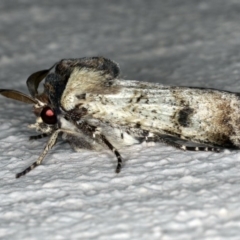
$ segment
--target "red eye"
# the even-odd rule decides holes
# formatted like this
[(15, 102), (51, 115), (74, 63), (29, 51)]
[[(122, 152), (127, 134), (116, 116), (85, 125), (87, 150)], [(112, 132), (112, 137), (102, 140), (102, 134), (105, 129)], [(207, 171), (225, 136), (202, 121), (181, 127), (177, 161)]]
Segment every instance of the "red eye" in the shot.
[(56, 124), (57, 122), (57, 118), (55, 114), (51, 108), (50, 107), (46, 107), (42, 110), (41, 115), (41, 117), (44, 123), (49, 124)]

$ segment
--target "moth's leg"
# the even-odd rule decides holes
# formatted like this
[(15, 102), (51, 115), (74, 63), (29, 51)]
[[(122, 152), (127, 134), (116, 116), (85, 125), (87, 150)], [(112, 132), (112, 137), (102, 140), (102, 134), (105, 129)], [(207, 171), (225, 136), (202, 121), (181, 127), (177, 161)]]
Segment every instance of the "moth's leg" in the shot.
[(43, 151), (37, 160), (31, 165), (23, 171), (17, 174), (16, 173), (16, 178), (18, 178), (26, 174), (41, 164), (44, 158), (50, 149), (56, 144), (57, 138), (60, 132), (68, 133), (72, 134), (73, 132), (68, 130), (62, 129), (58, 129), (51, 135)]
[(32, 140), (40, 139), (48, 136), (50, 135), (44, 133), (42, 134), (31, 136), (29, 138), (30, 142)]
[[(211, 146), (194, 142), (194, 145), (196, 146), (190, 146), (190, 142), (189, 142), (186, 140), (175, 137), (171, 137), (166, 135), (164, 135), (158, 134), (160, 135), (156, 135), (148, 137), (147, 136), (147, 141), (160, 142), (162, 142), (166, 144), (182, 150), (193, 151), (206, 151), (217, 152), (221, 152), (222, 150), (222, 149), (216, 146)], [(179, 143), (176, 141), (179, 141), (183, 143)]]
[(222, 149), (217, 147), (211, 146), (190, 146), (178, 144), (180, 146), (178, 147), (179, 146), (174, 146), (173, 144), (173, 146), (180, 149), (190, 151), (207, 151), (216, 152), (218, 153), (222, 151)]
[(117, 162), (118, 160), (116, 170), (115, 172), (118, 173), (121, 171), (122, 165), (122, 158), (120, 154), (116, 148), (115, 150), (115, 148), (107, 139), (104, 135), (101, 134), (99, 135), (101, 139), (108, 147), (115, 155), (117, 158)]
[(94, 141), (96, 140), (97, 143), (102, 144), (102, 142), (114, 153), (117, 158), (118, 162), (116, 169), (116, 173), (118, 173), (121, 171), (122, 163), (122, 158), (120, 154), (116, 148), (111, 144), (103, 134), (101, 134), (99, 130), (95, 127), (94, 127), (87, 124), (81, 126), (82, 131), (87, 135), (84, 137), (80, 137), (73, 133), (66, 134), (64, 138), (65, 140), (69, 141), (70, 144), (76, 151), (81, 148), (86, 149), (94, 149)]
[(221, 152), (222, 150), (222, 149), (217, 147), (211, 146), (204, 146), (200, 145), (194, 146), (188, 146), (186, 142), (186, 144), (180, 144), (175, 142), (167, 141), (163, 139), (162, 141), (167, 144), (179, 149), (186, 151), (186, 150), (189, 151), (206, 151), (217, 152)]
[(61, 128), (60, 130), (55, 131), (51, 136), (46, 145), (43, 151), (37, 160), (38, 161), (36, 161), (31, 165), (23, 171), (17, 174), (16, 173), (16, 178), (18, 178), (26, 174), (42, 163), (42, 162), (44, 158), (48, 152), (55, 144), (56, 143), (59, 132), (61, 132)]

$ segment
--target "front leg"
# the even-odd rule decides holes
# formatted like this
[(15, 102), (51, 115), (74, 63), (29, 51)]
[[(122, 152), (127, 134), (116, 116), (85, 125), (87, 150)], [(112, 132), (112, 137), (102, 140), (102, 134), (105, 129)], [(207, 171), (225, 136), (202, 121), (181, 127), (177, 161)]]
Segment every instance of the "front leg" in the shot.
[(59, 129), (52, 133), (44, 149), (41, 154), (35, 162), (28, 167), (23, 171), (17, 174), (16, 173), (16, 178), (23, 176), (38, 166), (41, 165), (46, 155), (51, 148), (56, 144), (58, 136), (60, 133), (71, 134), (75, 133), (70, 130), (66, 129)]

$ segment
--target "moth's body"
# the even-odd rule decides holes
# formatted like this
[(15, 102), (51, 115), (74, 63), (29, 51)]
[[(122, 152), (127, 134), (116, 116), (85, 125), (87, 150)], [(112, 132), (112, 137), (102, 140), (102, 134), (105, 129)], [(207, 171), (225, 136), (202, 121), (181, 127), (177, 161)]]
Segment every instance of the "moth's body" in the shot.
[[(117, 173), (121, 168), (121, 157), (117, 148), (147, 141), (160, 141), (185, 150), (195, 150), (218, 151), (222, 148), (240, 148), (240, 99), (239, 94), (211, 89), (207, 89), (183, 87), (172, 87), (151, 83), (118, 79), (119, 69), (115, 63), (105, 58), (94, 58), (70, 59), (62, 60), (56, 64), (54, 73), (50, 73), (51, 68), (31, 75), (27, 81), (30, 92), (34, 98), (25, 100), (34, 103), (34, 111), (37, 117), (37, 122), (29, 126), (45, 134), (51, 135), (47, 145), (38, 160), (31, 166), (16, 176), (20, 177), (41, 163), (48, 150), (55, 144), (58, 134), (61, 133), (64, 140), (67, 140), (77, 152), (81, 149), (99, 150), (107, 147), (113, 151), (118, 159)], [(45, 78), (44, 91), (41, 95), (37, 93), (38, 83)], [(11, 90), (2, 90), (2, 94), (7, 96)], [(10, 97), (19, 100), (19, 96)], [(194, 148), (190, 143), (195, 143)]]

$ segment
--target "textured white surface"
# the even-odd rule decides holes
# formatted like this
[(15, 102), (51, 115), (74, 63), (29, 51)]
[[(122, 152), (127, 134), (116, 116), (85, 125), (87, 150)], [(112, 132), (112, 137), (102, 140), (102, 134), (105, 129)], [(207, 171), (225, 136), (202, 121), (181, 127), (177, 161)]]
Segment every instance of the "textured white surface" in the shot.
[[(240, 153), (227, 151), (220, 153), (183, 152), (161, 144), (153, 146), (138, 145), (123, 149), (121, 151), (126, 161), (121, 173), (117, 175), (114, 171), (117, 162), (110, 151), (74, 153), (67, 145), (60, 142), (50, 153), (43, 164), (21, 179), (15, 179), (15, 173), (19, 172), (35, 160), (43, 147), (45, 140), (38, 140), (34, 142), (28, 142), (27, 137), (32, 132), (24, 129), (29, 116), (21, 116), (17, 114), (16, 119), (5, 123), (1, 117), (0, 123), (1, 139), (1, 162), (0, 181), (1, 216), (0, 235), (6, 239), (66, 239), (70, 236), (74, 239), (188, 239), (196, 238), (223, 239), (227, 237), (238, 239), (240, 214), (238, 210), (240, 206), (239, 183)], [(17, 112), (24, 112), (23, 107), (10, 106), (6, 114), (13, 115)], [(22, 126), (19, 130), (16, 125)]]
[[(240, 152), (208, 153), (183, 152), (161, 144), (154, 146), (137, 145), (121, 150), (125, 160), (125, 164), (120, 175), (115, 174), (116, 159), (110, 151), (74, 153), (67, 144), (59, 142), (45, 159), (44, 164), (20, 179), (15, 179), (15, 174), (24, 169), (37, 158), (44, 146), (46, 139), (29, 142), (28, 137), (35, 133), (28, 129), (26, 125), (35, 122), (31, 107), (0, 97), (0, 239), (7, 239), (130, 239), (184, 239), (208, 239), (212, 240), (227, 239), (240, 239)], [(100, 1), (60, 0), (44, 1), (26, 0), (16, 1), (2, 0), (0, 6), (0, 88), (11, 88), (26, 91), (25, 82), (28, 75), (35, 71), (50, 67), (55, 62), (62, 58), (104, 55), (120, 63), (123, 77), (127, 79), (148, 80), (168, 84), (203, 86), (239, 91), (240, 35), (240, 27), (239, 0), (225, 0), (133, 1)]]

